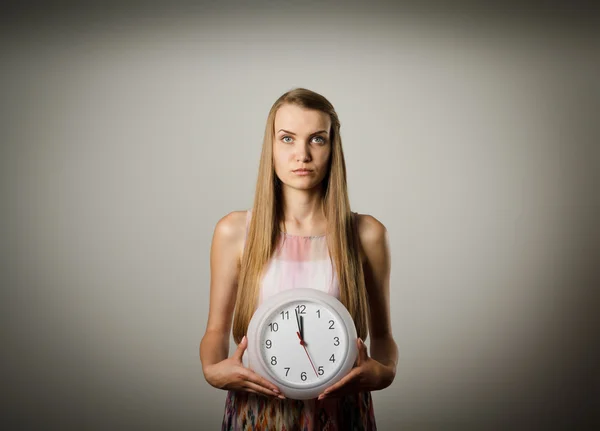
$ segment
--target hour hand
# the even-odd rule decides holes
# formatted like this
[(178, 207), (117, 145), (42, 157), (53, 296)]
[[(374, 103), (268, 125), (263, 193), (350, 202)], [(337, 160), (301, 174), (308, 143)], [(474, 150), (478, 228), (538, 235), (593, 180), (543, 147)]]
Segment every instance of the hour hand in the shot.
[(302, 342), (303, 340), (303, 331), (301, 317), (299, 314), (297, 308), (295, 311), (298, 329), (298, 335), (301, 340)]

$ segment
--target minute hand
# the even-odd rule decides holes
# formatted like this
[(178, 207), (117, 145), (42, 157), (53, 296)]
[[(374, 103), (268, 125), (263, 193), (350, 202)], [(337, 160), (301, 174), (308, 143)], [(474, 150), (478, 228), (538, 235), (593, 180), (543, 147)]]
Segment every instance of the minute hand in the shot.
[(300, 339), (300, 343), (303, 347), (309, 360), (312, 367), (318, 379), (319, 376), (318, 373), (310, 356), (306, 347), (306, 344), (301, 336), (301, 335), (298, 331), (297, 334)]

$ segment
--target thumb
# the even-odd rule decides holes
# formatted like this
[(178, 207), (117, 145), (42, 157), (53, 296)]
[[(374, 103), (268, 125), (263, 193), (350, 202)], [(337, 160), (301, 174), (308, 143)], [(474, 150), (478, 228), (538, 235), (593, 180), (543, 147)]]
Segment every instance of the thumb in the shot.
[(358, 346), (358, 361), (357, 361), (359, 365), (364, 361), (365, 361), (369, 358), (366, 346), (361, 338), (358, 338), (357, 342)]
[(242, 360), (243, 354), (247, 347), (247, 338), (248, 337), (244, 336), (241, 341), (238, 345), (238, 347), (235, 352), (233, 356), (235, 359)]

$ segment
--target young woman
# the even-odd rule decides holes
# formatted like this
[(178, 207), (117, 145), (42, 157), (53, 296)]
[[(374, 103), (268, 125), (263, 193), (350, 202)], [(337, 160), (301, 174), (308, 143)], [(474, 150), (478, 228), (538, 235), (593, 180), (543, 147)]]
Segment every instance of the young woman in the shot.
[[(346, 183), (346, 171), (340, 132), (340, 121), (331, 103), (321, 95), (303, 88), (297, 88), (282, 95), (272, 106), (267, 119), (253, 207), (247, 211), (233, 211), (216, 223), (211, 249), (210, 307), (206, 331), (200, 345), (200, 356), (206, 381), (213, 387), (228, 390), (222, 428), (227, 430), (376, 430), (371, 393), (389, 386), (396, 375), (397, 347), (391, 333), (389, 295), (390, 257), (388, 237), (385, 226), (372, 216), (351, 212)], [(276, 386), (242, 365), (242, 356), (247, 345), (245, 333), (253, 313), (263, 300), (281, 290), (301, 286), (322, 290), (337, 297), (348, 309), (357, 327), (359, 356), (353, 369), (341, 380), (327, 389), (316, 399), (302, 401), (283, 398)], [(238, 349), (229, 357), (230, 329)], [(370, 335), (370, 356), (363, 340)]]

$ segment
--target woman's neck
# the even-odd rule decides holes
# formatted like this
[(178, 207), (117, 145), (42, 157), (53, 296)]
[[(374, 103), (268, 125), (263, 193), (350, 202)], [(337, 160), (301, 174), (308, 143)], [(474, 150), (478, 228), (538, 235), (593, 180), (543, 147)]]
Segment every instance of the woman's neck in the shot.
[(291, 230), (298, 231), (308, 231), (319, 230), (326, 222), (323, 207), (322, 197), (320, 193), (294, 189), (290, 189), (285, 191), (283, 198), (283, 218), (282, 222)]

